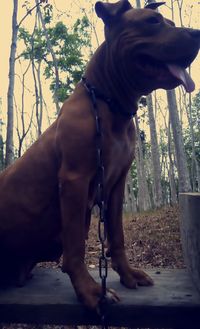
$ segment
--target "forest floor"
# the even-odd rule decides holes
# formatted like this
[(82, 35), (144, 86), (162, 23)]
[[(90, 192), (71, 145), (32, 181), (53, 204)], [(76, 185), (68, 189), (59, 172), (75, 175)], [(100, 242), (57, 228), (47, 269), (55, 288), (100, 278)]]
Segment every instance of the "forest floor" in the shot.
[[(126, 248), (129, 261), (134, 267), (143, 268), (141, 269), (154, 267), (159, 268), (183, 268), (184, 266), (180, 238), (179, 211), (177, 207), (165, 207), (155, 211), (151, 211), (139, 214), (129, 215), (124, 215), (124, 228)], [(86, 261), (90, 269), (94, 269), (98, 267), (98, 258), (100, 250), (100, 245), (97, 232), (98, 224), (98, 219), (94, 217), (91, 223), (89, 238), (87, 242)], [(5, 329), (71, 329), (74, 327), (63, 326), (37, 325), (22, 325), (18, 324), (2, 325), (0, 323), (0, 328)], [(57, 267), (61, 264), (52, 263), (38, 264), (44, 267)], [(79, 329), (84, 327), (78, 327)]]

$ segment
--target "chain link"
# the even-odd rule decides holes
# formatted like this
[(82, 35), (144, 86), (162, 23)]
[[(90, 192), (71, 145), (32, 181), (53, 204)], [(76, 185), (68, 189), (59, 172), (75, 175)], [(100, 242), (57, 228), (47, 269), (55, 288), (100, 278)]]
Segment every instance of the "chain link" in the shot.
[(101, 321), (102, 325), (102, 329), (108, 328), (106, 321), (106, 314), (105, 310), (106, 306), (106, 300), (107, 284), (106, 280), (108, 275), (108, 262), (106, 256), (105, 246), (105, 242), (107, 237), (106, 222), (106, 211), (107, 207), (105, 197), (105, 185), (104, 181), (105, 177), (105, 170), (103, 160), (102, 134), (101, 118), (99, 114), (99, 110), (97, 104), (97, 98), (95, 94), (95, 88), (88, 84), (84, 78), (82, 78), (83, 83), (91, 98), (93, 106), (95, 123), (96, 129), (96, 148), (97, 170), (97, 204), (99, 208), (98, 236), (101, 244), (101, 249), (99, 259), (99, 276), (101, 280), (102, 294), (100, 304)]

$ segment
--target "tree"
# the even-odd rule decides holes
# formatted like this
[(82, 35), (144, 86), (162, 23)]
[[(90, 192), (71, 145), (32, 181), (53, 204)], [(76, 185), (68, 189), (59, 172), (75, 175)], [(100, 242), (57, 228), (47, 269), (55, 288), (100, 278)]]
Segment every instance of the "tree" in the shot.
[(18, 0), (14, 0), (13, 3), (14, 4), (12, 20), (12, 39), (10, 55), (9, 62), (9, 81), (7, 97), (8, 110), (7, 111), (7, 126), (6, 143), (6, 147), (5, 164), (6, 166), (12, 163), (13, 159), (13, 130), (14, 112), (13, 103), (14, 87), (15, 75), (14, 77), (15, 71), (15, 57), (17, 45), (17, 35), (18, 31), (17, 20), (18, 4)]
[[(6, 142), (6, 146), (5, 165), (7, 166), (13, 162), (13, 133), (14, 111), (14, 107), (13, 100), (14, 94), (15, 72), (15, 61), (17, 45), (17, 37), (20, 25), (21, 25), (26, 18), (37, 6), (32, 7), (34, 8), (28, 9), (26, 14), (21, 20), (18, 25), (17, 23), (18, 5), (18, 0), (13, 0), (13, 4), (12, 27), (12, 37), (10, 54), (9, 61), (9, 80), (7, 98), (8, 109), (7, 110), (7, 125)], [(43, 1), (44, 3), (44, 0), (40, 0), (42, 1), (38, 2), (38, 7)]]
[(2, 118), (2, 111), (1, 107), (2, 105), (2, 101), (0, 97), (0, 172), (4, 167), (4, 159), (3, 148), (4, 144), (3, 143), (2, 128), (3, 123)]
[(178, 112), (177, 104), (176, 99), (176, 95), (174, 90), (168, 90), (167, 93), (168, 107), (170, 115), (170, 119), (173, 135), (173, 139), (174, 141), (176, 158), (177, 166), (179, 181), (179, 192), (187, 192), (191, 191), (191, 187), (189, 173), (187, 165), (187, 161), (185, 152), (184, 147), (183, 139), (180, 122)]
[(30, 61), (27, 66), (22, 76), (22, 87), (21, 106), (21, 111), (18, 111), (16, 105), (16, 115), (17, 127), (16, 127), (19, 144), (18, 151), (18, 156), (19, 158), (22, 154), (22, 151), (23, 143), (30, 129), (32, 123), (33, 113), (33, 109), (31, 115), (31, 117), (30, 115), (28, 126), (26, 126), (25, 121), (27, 121), (27, 117), (25, 120), (25, 78), (28, 71), (30, 67), (31, 63), (31, 61)]
[[(159, 207), (162, 205), (163, 201), (162, 193), (161, 180), (161, 175), (160, 158), (157, 137), (156, 125), (155, 120), (153, 106), (152, 96), (151, 94), (147, 96), (147, 105), (149, 120), (150, 135), (151, 141), (151, 156), (152, 166), (153, 186), (153, 193), (154, 205), (155, 207)], [(140, 0), (137, 0), (136, 3), (137, 8), (141, 8), (141, 5)], [(146, 5), (147, 4), (151, 3), (151, 1), (147, 1)]]
[(127, 175), (125, 187), (124, 202), (125, 200), (125, 211), (129, 212), (127, 213), (132, 213), (132, 214), (136, 212), (136, 204), (134, 192), (133, 187), (133, 181), (131, 173), (131, 171), (130, 169)]
[(184, 142), (186, 153), (187, 161), (189, 168), (192, 185), (192, 190), (195, 191), (200, 191), (200, 119), (199, 121), (200, 113), (200, 92), (198, 93), (197, 93), (193, 100), (194, 101), (190, 100), (188, 108), (188, 115), (189, 127), (185, 129), (184, 130)]
[[(50, 9), (52, 9), (52, 6), (49, 7), (46, 15), (44, 19), (43, 16), (39, 6), (38, 7), (38, 12), (39, 18), (42, 24), (44, 35), (45, 35), (47, 48), (51, 55), (52, 59), (52, 63), (54, 68), (55, 79), (54, 98), (54, 102), (55, 100), (57, 114), (58, 114), (60, 109), (59, 104), (58, 89), (59, 91), (59, 75), (57, 59), (50, 40), (46, 26), (46, 22), (50, 22), (50, 17), (51, 19), (50, 13)], [(37, 6), (39, 2), (38, 0), (37, 0), (36, 1)], [(40, 99), (40, 104), (42, 104), (41, 101), (41, 96)], [(39, 71), (40, 69), (40, 64), (39, 66)]]
[(136, 134), (137, 138), (136, 149), (136, 165), (137, 169), (138, 189), (138, 207), (140, 211), (145, 211), (150, 209), (151, 207), (151, 202), (148, 187), (146, 176), (145, 163), (143, 154), (143, 150), (140, 133), (139, 126), (138, 118), (136, 114), (135, 118)]
[[(90, 24), (85, 16), (83, 18), (76, 21), (71, 30), (66, 27), (62, 22), (58, 22), (52, 27), (45, 27), (45, 31), (40, 28), (36, 28), (33, 36), (24, 28), (20, 28), (19, 38), (24, 41), (25, 49), (21, 55), (26, 60), (32, 59), (38, 66), (41, 62), (44, 69), (45, 78), (50, 80), (50, 90), (52, 91), (54, 100), (55, 100), (55, 90), (56, 92), (56, 101), (62, 102), (69, 96), (80, 79), (84, 71), (86, 63), (86, 58), (84, 54), (85, 49), (90, 49), (90, 36), (88, 28)], [(55, 61), (49, 57), (48, 44), (51, 44), (51, 50), (56, 59), (56, 65), (57, 69), (55, 71)], [(57, 82), (57, 75), (59, 78), (59, 86)], [(46, 33), (48, 36), (48, 41), (46, 38)]]
[(163, 200), (161, 182), (161, 174), (160, 157), (158, 144), (157, 137), (156, 125), (155, 120), (153, 106), (152, 95), (148, 95), (150, 96), (147, 96), (147, 105), (149, 120), (150, 133), (151, 147), (151, 156), (152, 166), (153, 186), (153, 191), (154, 203), (155, 207), (159, 207), (163, 204)]

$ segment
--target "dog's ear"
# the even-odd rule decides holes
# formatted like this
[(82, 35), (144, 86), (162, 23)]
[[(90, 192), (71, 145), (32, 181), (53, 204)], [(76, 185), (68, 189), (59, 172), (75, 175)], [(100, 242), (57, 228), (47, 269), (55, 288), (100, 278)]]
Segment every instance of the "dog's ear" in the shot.
[(111, 25), (113, 21), (114, 21), (125, 12), (132, 8), (132, 7), (128, 0), (121, 0), (116, 3), (104, 3), (100, 1), (98, 1), (95, 5), (95, 9), (97, 16), (101, 18), (106, 26), (107, 26)]
[(165, 2), (154, 2), (147, 4), (145, 7), (146, 10), (147, 8), (150, 9), (155, 10), (160, 6), (165, 4)]

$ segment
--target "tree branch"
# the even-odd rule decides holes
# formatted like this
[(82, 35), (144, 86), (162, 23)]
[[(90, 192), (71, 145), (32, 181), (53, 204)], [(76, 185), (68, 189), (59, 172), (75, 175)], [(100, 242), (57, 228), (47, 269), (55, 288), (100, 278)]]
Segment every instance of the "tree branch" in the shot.
[(21, 20), (17, 26), (18, 29), (22, 23), (26, 18), (27, 16), (31, 14), (34, 9), (40, 6), (41, 3), (46, 2), (48, 1), (45, 0), (40, 0), (40, 2), (35, 5), (35, 6), (28, 10), (26, 14)]

